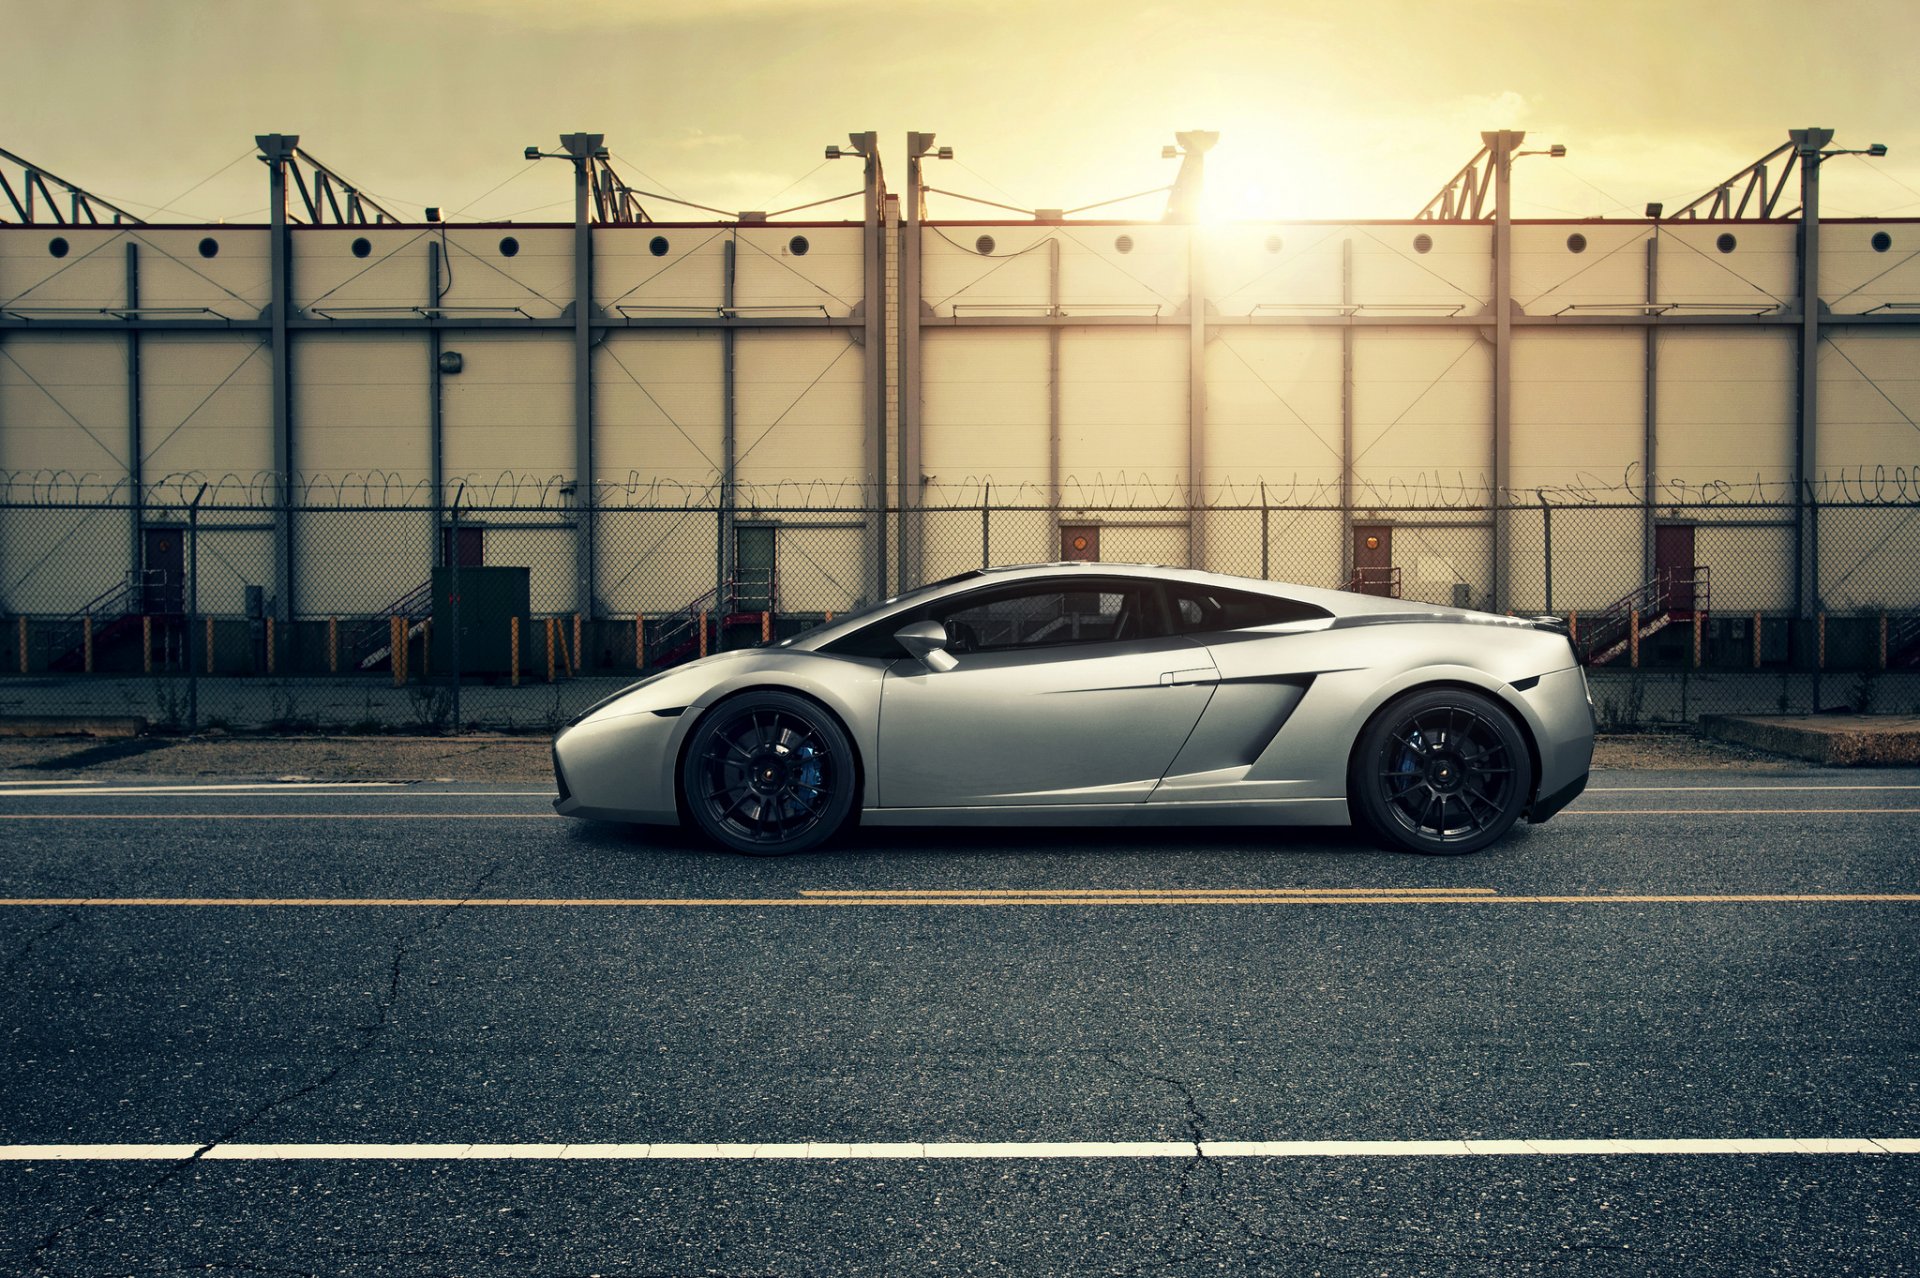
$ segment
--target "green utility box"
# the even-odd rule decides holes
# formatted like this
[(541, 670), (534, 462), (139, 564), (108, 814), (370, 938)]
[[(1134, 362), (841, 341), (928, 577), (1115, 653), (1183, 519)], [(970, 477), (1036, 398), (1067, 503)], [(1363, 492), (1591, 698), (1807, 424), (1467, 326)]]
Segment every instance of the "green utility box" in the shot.
[[(530, 614), (530, 569), (524, 566), (461, 567), (458, 572), (461, 674), (512, 674), (512, 618), (519, 618), (521, 667), (528, 668), (534, 648)], [(433, 606), (432, 611), (431, 670), (437, 675), (454, 671), (454, 570), (447, 566), (432, 569)]]

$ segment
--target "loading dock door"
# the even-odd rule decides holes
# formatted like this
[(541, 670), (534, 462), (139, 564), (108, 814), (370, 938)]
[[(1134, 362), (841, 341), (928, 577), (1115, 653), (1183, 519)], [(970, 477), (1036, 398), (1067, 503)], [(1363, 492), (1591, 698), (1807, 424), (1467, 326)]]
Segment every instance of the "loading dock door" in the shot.
[(1353, 550), (1354, 576), (1349, 586), (1358, 592), (1382, 596), (1396, 596), (1393, 565), (1392, 526), (1382, 524), (1356, 525), (1353, 530), (1354, 539)]
[(144, 563), (140, 607), (142, 614), (156, 616), (170, 616), (184, 613), (185, 579), (184, 528), (167, 526), (144, 529)]
[(1655, 576), (1658, 583), (1661, 608), (1673, 610), (1685, 617), (1690, 615), (1695, 606), (1694, 588), (1695, 528), (1690, 524), (1660, 524), (1655, 529)]

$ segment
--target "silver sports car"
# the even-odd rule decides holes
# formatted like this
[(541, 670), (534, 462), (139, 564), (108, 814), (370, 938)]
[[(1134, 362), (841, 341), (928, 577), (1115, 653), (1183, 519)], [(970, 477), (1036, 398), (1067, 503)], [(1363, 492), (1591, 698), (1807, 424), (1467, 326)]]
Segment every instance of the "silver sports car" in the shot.
[(998, 568), (949, 578), (840, 618), (774, 646), (724, 652), (650, 676), (590, 709), (556, 737), (557, 810), (564, 815), (658, 824), (689, 822), (738, 852), (770, 855), (812, 848), (854, 819), (875, 825), (1360, 824), (1390, 846), (1426, 853), (1470, 853), (1500, 838), (1520, 816), (1541, 823), (1578, 795), (1588, 780), (1595, 722), (1584, 670), (1557, 624), (1187, 570), (1099, 562)]

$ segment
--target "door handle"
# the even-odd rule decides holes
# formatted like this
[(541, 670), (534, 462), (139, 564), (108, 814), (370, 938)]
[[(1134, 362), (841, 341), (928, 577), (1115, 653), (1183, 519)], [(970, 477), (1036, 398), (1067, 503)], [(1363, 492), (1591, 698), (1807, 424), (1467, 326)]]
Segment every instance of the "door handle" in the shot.
[(1170, 686), (1218, 683), (1217, 669), (1211, 668), (1198, 668), (1194, 669), (1164, 672), (1159, 676), (1159, 685), (1165, 687)]

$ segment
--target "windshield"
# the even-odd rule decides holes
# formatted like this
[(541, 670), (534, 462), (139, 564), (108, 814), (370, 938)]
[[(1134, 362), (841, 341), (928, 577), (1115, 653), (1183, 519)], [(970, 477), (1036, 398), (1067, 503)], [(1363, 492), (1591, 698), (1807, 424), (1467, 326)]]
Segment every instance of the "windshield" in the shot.
[(971, 570), (928, 583), (900, 595), (835, 616), (830, 620), (820, 622), (795, 635), (781, 641), (777, 646), (784, 647), (828, 627), (859, 622), (900, 605), (912, 603), (957, 583), (983, 576), (981, 570)]

